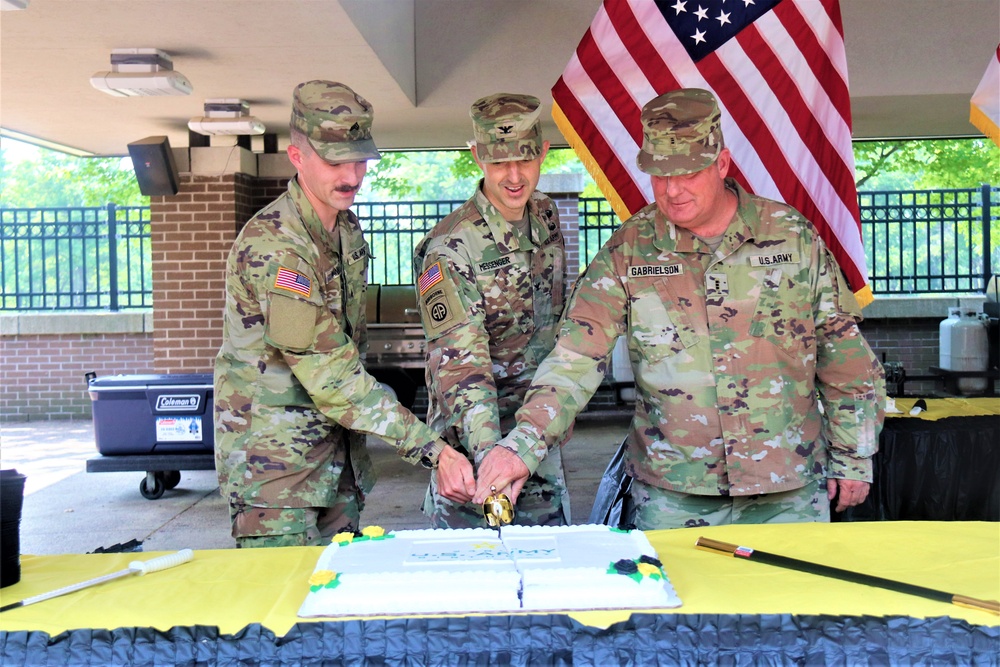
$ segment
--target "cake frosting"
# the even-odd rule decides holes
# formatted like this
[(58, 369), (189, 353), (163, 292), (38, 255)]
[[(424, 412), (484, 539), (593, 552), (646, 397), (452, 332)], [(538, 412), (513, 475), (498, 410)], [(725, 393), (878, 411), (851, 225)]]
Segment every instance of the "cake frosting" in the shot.
[(500, 533), (486, 528), (408, 530), (386, 533), (374, 526), (358, 534), (340, 534), (321, 554), (309, 583), (309, 591), (299, 611), (300, 617), (530, 611), (562, 611), (617, 608), (631, 609), (676, 607), (681, 605), (653, 548), (641, 531), (622, 531), (601, 525), (550, 527), (505, 526)]

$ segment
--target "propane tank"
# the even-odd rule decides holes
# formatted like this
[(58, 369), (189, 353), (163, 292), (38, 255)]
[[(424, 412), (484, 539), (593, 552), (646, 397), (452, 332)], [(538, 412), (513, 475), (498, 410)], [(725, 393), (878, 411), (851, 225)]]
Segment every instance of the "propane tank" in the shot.
[(952, 327), (959, 321), (961, 309), (957, 307), (949, 307), (947, 318), (941, 321), (939, 325), (939, 367), (943, 369), (952, 370), (951, 333)]
[[(988, 335), (986, 323), (973, 311), (961, 311), (960, 317), (950, 326), (950, 366), (941, 366), (948, 370), (985, 372), (988, 367)], [(958, 389), (962, 395), (971, 395), (980, 394), (986, 391), (988, 380), (984, 378), (959, 378)]]

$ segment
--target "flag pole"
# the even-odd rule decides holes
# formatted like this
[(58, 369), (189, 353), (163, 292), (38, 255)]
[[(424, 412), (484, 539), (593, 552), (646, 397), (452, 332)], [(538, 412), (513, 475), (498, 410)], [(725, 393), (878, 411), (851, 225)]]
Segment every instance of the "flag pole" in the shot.
[(697, 548), (715, 553), (746, 559), (784, 568), (890, 590), (1000, 615), (1000, 602), (991, 600), (983, 600), (856, 572), (764, 552), (699, 536), (696, 544)]

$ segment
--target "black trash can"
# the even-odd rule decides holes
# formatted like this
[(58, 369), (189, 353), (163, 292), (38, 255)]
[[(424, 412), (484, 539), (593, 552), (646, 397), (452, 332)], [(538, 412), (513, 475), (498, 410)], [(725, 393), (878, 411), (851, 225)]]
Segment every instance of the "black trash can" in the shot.
[(19, 531), (22, 513), (24, 485), (26, 477), (14, 469), (0, 470), (0, 588), (15, 584), (20, 581), (20, 550)]
[(88, 382), (88, 391), (91, 399), (96, 445), (99, 452), (107, 456), (189, 453), (212, 453), (214, 446), (213, 411), (213, 376), (209, 374), (164, 374), (160, 375), (119, 375), (94, 378)]

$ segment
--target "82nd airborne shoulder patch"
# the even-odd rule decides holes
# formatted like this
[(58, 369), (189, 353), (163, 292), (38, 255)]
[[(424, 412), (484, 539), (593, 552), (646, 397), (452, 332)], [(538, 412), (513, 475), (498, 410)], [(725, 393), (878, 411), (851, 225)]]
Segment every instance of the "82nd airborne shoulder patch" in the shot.
[(446, 279), (440, 262), (436, 262), (420, 275), (418, 279), (419, 304), (423, 326), (429, 339), (434, 339), (457, 325), (466, 321), (466, 312), (452, 282)]

